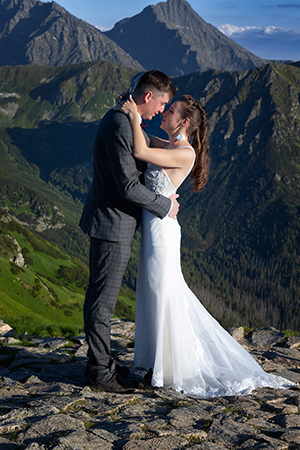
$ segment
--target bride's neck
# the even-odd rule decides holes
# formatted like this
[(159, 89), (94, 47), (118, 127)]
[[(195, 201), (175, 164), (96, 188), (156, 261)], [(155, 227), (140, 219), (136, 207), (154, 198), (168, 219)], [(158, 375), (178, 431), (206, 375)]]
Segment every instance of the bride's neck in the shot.
[(187, 140), (187, 138), (184, 133), (180, 132), (177, 132), (172, 135), (169, 134), (169, 147), (171, 147), (175, 145), (178, 141), (182, 141)]

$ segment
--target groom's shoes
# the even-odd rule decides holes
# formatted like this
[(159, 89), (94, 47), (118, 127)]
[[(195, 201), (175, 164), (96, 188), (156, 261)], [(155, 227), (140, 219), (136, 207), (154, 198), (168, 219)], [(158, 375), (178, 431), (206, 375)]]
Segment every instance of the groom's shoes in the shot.
[[(115, 362), (115, 371), (120, 375), (123, 377), (127, 377), (130, 373), (130, 371), (128, 367), (127, 366), (119, 365), (119, 364)], [(87, 377), (89, 374), (91, 370), (91, 367), (88, 361), (84, 372), (84, 376)]]
[(95, 374), (94, 375), (92, 371), (87, 377), (87, 385), (93, 390), (99, 390), (107, 392), (112, 392), (117, 393), (128, 394), (132, 393), (137, 386), (136, 380), (127, 380), (120, 375), (119, 376), (116, 372), (112, 372), (101, 375), (102, 374)]
[(123, 366), (118, 364), (116, 364), (115, 369), (117, 374), (121, 375), (123, 377), (127, 377), (130, 373), (130, 371), (128, 367), (127, 366)]
[(144, 375), (144, 380), (146, 384), (151, 384), (153, 372), (152, 369), (148, 369), (150, 370)]

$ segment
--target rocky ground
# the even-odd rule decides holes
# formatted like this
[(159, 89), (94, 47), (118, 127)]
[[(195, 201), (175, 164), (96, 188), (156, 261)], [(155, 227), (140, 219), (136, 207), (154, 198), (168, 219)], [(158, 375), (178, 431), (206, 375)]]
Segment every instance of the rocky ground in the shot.
[[(83, 338), (74, 338), (71, 343), (63, 339), (27, 337), (27, 348), (22, 345), (7, 325), (0, 324), (1, 345), (0, 360), (0, 415), (0, 450), (24, 449), (29, 450), (145, 450), (151, 449), (170, 450), (191, 448), (195, 450), (223, 450), (227, 449), (254, 450), (274, 449), (278, 450), (300, 449), (300, 336), (288, 337), (272, 328), (259, 329), (245, 337), (243, 328), (229, 330), (234, 337), (249, 350), (265, 370), (285, 377), (298, 384), (288, 390), (259, 389), (246, 396), (223, 397), (210, 399), (183, 395), (170, 390), (154, 389), (142, 383), (144, 372), (135, 372), (141, 379), (140, 387), (132, 394), (124, 395), (92, 391), (84, 385), (84, 373), (87, 347)], [(116, 358), (133, 368), (133, 353), (134, 323), (114, 319), (112, 323), (113, 350)]]

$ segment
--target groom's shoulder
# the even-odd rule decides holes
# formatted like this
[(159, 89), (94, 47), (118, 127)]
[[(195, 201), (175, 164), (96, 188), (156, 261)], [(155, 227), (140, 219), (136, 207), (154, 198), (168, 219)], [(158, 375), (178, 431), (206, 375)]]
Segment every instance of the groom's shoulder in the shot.
[(129, 120), (125, 113), (123, 111), (115, 110), (112, 108), (104, 115), (99, 124), (99, 128), (97, 129), (100, 130), (105, 131), (111, 133), (120, 129), (131, 129)]
[(129, 125), (129, 120), (127, 116), (124, 112), (119, 110), (115, 110), (114, 108), (111, 108), (104, 116), (101, 122), (107, 123), (111, 122), (123, 124)]

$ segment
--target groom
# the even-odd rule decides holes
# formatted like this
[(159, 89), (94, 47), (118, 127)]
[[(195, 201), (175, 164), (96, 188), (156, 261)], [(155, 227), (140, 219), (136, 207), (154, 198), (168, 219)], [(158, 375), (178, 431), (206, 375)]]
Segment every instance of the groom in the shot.
[[(143, 184), (143, 174), (147, 165), (134, 159), (132, 155), (132, 134), (129, 120), (124, 112), (111, 109), (105, 114), (98, 128), (94, 144), (94, 178), (85, 204), (79, 226), (90, 236), (90, 278), (84, 306), (84, 325), (88, 349), (87, 384), (92, 388), (112, 392), (126, 393), (131, 392), (133, 387), (125, 377), (124, 368), (117, 365), (111, 355), (110, 320), (113, 315), (124, 273), (129, 259), (131, 248), (130, 243), (139, 225), (142, 207), (161, 218), (168, 215), (175, 219), (179, 206), (176, 199), (179, 195), (174, 195), (168, 198), (159, 195), (147, 189)], [(157, 113), (163, 113), (165, 106), (176, 93), (175, 87), (167, 75), (154, 69), (143, 74), (132, 95), (141, 118), (151, 120)], [(150, 138), (144, 133), (148, 144)]]

